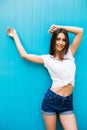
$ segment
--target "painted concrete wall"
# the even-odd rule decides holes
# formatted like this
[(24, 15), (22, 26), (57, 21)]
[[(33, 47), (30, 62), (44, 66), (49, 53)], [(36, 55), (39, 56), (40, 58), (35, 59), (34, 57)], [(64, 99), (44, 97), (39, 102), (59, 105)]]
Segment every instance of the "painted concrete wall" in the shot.
[[(44, 123), (42, 117), (40, 107), (41, 109), (41, 104), (44, 94), (51, 84), (51, 81), (47, 71), (42, 65), (38, 65), (34, 63), (31, 63), (22, 59), (19, 54), (16, 48), (13, 40), (7, 36), (5, 32), (8, 26), (14, 27), (17, 31), (20, 37), (21, 41), (27, 52), (42, 55), (40, 54), (45, 54), (49, 52), (50, 39), (51, 35), (48, 34), (47, 31), (52, 24), (67, 25), (79, 26), (84, 28), (84, 35), (79, 48), (75, 56), (75, 60), (77, 67), (76, 80), (74, 92), (74, 104), (75, 112), (79, 129), (80, 130), (87, 130), (87, 125), (86, 121), (87, 117), (87, 64), (87, 35), (87, 0), (78, 0), (80, 1), (72, 0), (0, 0), (0, 130), (45, 130)], [(70, 43), (74, 37), (70, 34)], [(62, 130), (60, 123), (58, 122), (59, 130)]]

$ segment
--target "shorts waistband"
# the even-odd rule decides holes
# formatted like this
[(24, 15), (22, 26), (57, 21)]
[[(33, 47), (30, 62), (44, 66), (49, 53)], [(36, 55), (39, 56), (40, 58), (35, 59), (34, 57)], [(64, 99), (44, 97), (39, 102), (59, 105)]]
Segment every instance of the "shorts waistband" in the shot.
[(54, 96), (58, 96), (60, 98), (68, 98), (68, 99), (72, 97), (73, 93), (71, 93), (71, 94), (67, 96), (63, 96), (58, 94), (54, 92), (49, 88), (47, 92), (49, 92), (49, 94), (52, 94)]

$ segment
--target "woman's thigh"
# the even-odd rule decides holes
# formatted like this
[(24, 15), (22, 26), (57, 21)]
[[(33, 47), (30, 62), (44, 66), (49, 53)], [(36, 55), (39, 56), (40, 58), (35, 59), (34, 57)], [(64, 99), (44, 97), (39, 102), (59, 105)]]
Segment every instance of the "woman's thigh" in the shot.
[(57, 118), (56, 115), (49, 115), (51, 116), (43, 114), (43, 118), (45, 123), (46, 129), (47, 130), (56, 130), (56, 122)]
[(64, 115), (61, 114), (59, 115), (60, 121), (64, 129), (65, 130), (77, 130), (77, 125), (76, 121), (75, 116), (74, 114)]

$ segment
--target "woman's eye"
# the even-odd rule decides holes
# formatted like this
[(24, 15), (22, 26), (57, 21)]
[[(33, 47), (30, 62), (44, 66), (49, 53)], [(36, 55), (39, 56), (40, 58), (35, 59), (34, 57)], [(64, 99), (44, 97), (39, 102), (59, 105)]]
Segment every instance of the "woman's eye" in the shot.
[(63, 39), (64, 42), (66, 42), (66, 39)]
[(60, 41), (66, 42), (66, 39), (57, 38), (56, 40), (58, 41), (62, 40)]
[(59, 38), (55, 39), (59, 41), (61, 39)]

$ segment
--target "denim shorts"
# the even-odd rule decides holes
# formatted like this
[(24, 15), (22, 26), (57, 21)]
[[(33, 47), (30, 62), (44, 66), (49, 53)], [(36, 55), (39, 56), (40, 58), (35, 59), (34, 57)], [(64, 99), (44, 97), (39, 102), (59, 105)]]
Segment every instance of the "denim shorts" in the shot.
[(43, 99), (41, 108), (42, 114), (50, 115), (61, 114), (65, 115), (69, 114), (73, 114), (74, 113), (73, 108), (73, 94), (68, 95), (70, 96), (64, 96), (66, 97), (57, 94), (50, 89), (49, 88), (45, 95), (44, 99)]

